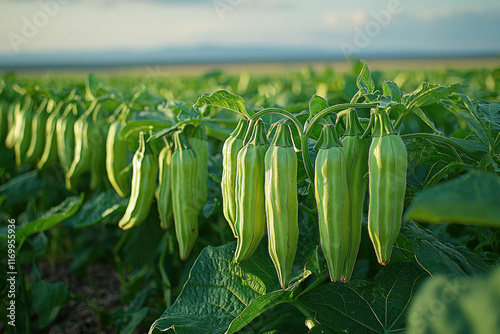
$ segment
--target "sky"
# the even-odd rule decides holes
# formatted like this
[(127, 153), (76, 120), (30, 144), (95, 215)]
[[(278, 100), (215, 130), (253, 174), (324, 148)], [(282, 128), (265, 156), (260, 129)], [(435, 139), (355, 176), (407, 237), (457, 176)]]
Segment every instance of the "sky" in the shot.
[(134, 0), (0, 0), (0, 55), (13, 57), (18, 55), (90, 52), (104, 52), (122, 50), (145, 52), (151, 50), (203, 46), (236, 48), (241, 47), (320, 49), (342, 54), (370, 52), (397, 53), (500, 54), (500, 1), (496, 0), (386, 0), (382, 1), (364, 0), (359, 1), (311, 0)]

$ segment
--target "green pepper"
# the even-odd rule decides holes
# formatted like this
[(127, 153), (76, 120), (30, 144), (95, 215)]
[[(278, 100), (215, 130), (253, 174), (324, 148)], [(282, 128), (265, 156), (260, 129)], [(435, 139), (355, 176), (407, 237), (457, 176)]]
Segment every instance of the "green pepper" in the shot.
[(132, 167), (132, 183), (130, 199), (124, 215), (118, 225), (121, 229), (125, 230), (141, 224), (148, 216), (155, 192), (158, 163), (154, 154), (145, 141), (145, 134), (141, 131), (139, 135), (139, 147), (133, 156)]
[(341, 278), (341, 274), (349, 253), (350, 227), (350, 205), (349, 190), (347, 182), (347, 159), (339, 141), (337, 137), (334, 125), (330, 124), (323, 127), (321, 134), (321, 145), (316, 158), (314, 186), (315, 184), (315, 194), (318, 210), (319, 222), (320, 242), (327, 264), (331, 280), (335, 282)]
[(297, 158), (293, 144), (290, 130), (287, 124), (279, 124), (276, 129), (275, 137), (265, 155), (265, 204), (267, 219), (268, 243), (269, 253), (277, 272), (280, 284), (283, 289), (287, 289), (297, 248), (299, 232), (298, 219), (297, 176)]
[(370, 198), (368, 214), (368, 226), (369, 234), (377, 256), (378, 262), (382, 265), (388, 264), (390, 260), (393, 246), (399, 234), (404, 206), (404, 201), (406, 186), (407, 152), (404, 142), (394, 130), (390, 120), (384, 110), (376, 110), (373, 137), (369, 152), (369, 194)]
[(238, 263), (245, 261), (254, 253), (265, 233), (266, 227), (265, 202), (264, 191), (265, 169), (265, 155), (269, 146), (263, 121), (259, 120), (253, 128), (252, 136), (249, 141), (239, 152), (237, 158), (236, 187), (235, 185), (236, 211), (235, 227), (237, 238), (237, 245), (235, 253), (235, 261)]
[(185, 261), (189, 256), (195, 243), (198, 233), (198, 210), (200, 206), (199, 201), (199, 157), (195, 150), (192, 149), (184, 133), (179, 131), (174, 133), (174, 150), (171, 160), (171, 180), (174, 221), (177, 240), (179, 244), (179, 251), (181, 260)]
[(221, 187), (223, 203), (223, 213), (231, 229), (234, 236), (236, 236), (234, 225), (236, 213), (236, 204), (237, 200), (235, 194), (236, 175), (237, 165), (237, 156), (239, 151), (244, 146), (243, 142), (248, 126), (248, 121), (244, 120), (240, 120), (237, 126), (224, 143), (222, 150), (222, 161), (223, 167), (221, 183)]

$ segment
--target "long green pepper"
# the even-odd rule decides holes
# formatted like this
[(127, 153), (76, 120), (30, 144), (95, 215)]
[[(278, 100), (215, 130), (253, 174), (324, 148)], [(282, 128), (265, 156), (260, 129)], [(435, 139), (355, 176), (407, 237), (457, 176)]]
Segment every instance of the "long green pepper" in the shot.
[(64, 101), (59, 101), (52, 111), (48, 117), (46, 124), (45, 133), (45, 143), (43, 151), (40, 159), (37, 164), (37, 169), (41, 170), (48, 167), (56, 161), (58, 157), (57, 152), (57, 135), (56, 130), (58, 117), (60, 116), (64, 105)]
[(360, 139), (364, 131), (359, 121), (356, 110), (352, 108), (349, 112), (347, 119), (346, 133), (342, 140), (343, 148), (346, 157), (347, 173), (347, 182), (349, 190), (350, 204), (350, 224), (351, 230), (345, 243), (349, 246), (347, 261), (345, 261), (345, 266), (341, 269), (340, 280), (345, 283), (350, 280), (360, 245), (362, 226), (362, 217), (364, 202), (366, 195), (368, 180), (367, 176), (368, 170), (368, 157), (369, 143), (370, 139)]
[[(122, 198), (126, 197), (130, 194), (131, 186), (130, 188), (131, 180), (131, 169), (129, 168), (128, 155), (129, 151), (127, 142), (120, 137), (120, 133), (125, 125), (125, 121), (118, 116), (119, 118), (113, 121), (109, 127), (106, 142), (106, 172), (108, 179), (115, 190)], [(121, 110), (125, 110), (126, 106), (123, 105), (118, 108)]]
[(159, 166), (159, 184), (156, 193), (157, 203), (157, 207), (159, 214), (162, 228), (166, 230), (170, 229), (173, 219), (173, 207), (172, 192), (171, 167), (173, 150), (172, 143), (166, 140), (165, 142), (165, 146), (160, 152), (158, 160)]
[(370, 198), (368, 214), (368, 224), (369, 234), (377, 256), (378, 262), (382, 265), (388, 264), (390, 260), (393, 246), (399, 234), (404, 206), (404, 201), (406, 186), (407, 152), (404, 142), (394, 130), (390, 120), (384, 110), (376, 110), (373, 137), (369, 152), (369, 192)]
[(221, 187), (223, 203), (223, 214), (231, 229), (234, 236), (236, 237), (236, 234), (234, 226), (236, 215), (236, 204), (235, 187), (236, 181), (237, 159), (238, 152), (242, 149), (244, 145), (243, 141), (248, 127), (248, 121), (244, 120), (240, 120), (237, 126), (224, 143), (222, 150), (222, 161), (223, 167), (221, 183)]
[(72, 103), (66, 107), (63, 113), (57, 120), (56, 129), (57, 147), (58, 159), (66, 174), (67, 174), (71, 166), (74, 157), (75, 149), (75, 138), (74, 125), (77, 119), (78, 115), (78, 111), (76, 103)]
[(208, 140), (205, 127), (203, 125), (199, 124), (194, 130), (192, 134), (188, 138), (189, 143), (191, 147), (195, 150), (199, 157), (199, 187), (200, 191), (199, 200), (199, 208), (203, 209), (207, 201), (208, 189), (208, 148), (209, 150)]
[(318, 210), (319, 222), (320, 242), (327, 264), (331, 280), (335, 282), (341, 279), (342, 270), (348, 257), (349, 251), (349, 242), (351, 230), (350, 225), (350, 207), (349, 190), (347, 182), (347, 159), (343, 150), (338, 141), (334, 126), (330, 124), (323, 127), (321, 134), (322, 139), (322, 144), (319, 150), (316, 158), (315, 173), (315, 194)]
[(132, 163), (133, 169), (131, 195), (124, 215), (118, 225), (123, 231), (139, 225), (147, 218), (154, 197), (156, 185), (156, 179), (158, 167), (158, 162), (154, 154), (145, 141), (145, 134), (140, 131), (139, 138), (139, 148), (134, 154)]
[(297, 175), (297, 157), (294, 149), (289, 126), (284, 124), (279, 124), (276, 129), (276, 134), (265, 156), (265, 204), (267, 220), (268, 242), (269, 253), (277, 272), (279, 281), (283, 289), (287, 288), (291, 274), (292, 268), (296, 253), (299, 233), (298, 220)]
[(178, 131), (174, 135), (174, 152), (171, 159), (171, 182), (173, 201), (173, 209), (175, 229), (177, 239), (179, 246), (180, 259), (183, 261), (187, 260), (195, 243), (198, 233), (199, 186), (199, 157), (195, 150), (191, 148), (187, 139), (183, 132)]
[(236, 212), (235, 227), (237, 238), (237, 247), (235, 253), (235, 259), (238, 264), (250, 258), (258, 246), (265, 233), (266, 227), (265, 202), (264, 192), (265, 174), (265, 155), (269, 147), (269, 143), (267, 139), (263, 121), (258, 121), (258, 123), (254, 126), (252, 136), (249, 141), (239, 152), (237, 158), (236, 187), (235, 185), (236, 207)]

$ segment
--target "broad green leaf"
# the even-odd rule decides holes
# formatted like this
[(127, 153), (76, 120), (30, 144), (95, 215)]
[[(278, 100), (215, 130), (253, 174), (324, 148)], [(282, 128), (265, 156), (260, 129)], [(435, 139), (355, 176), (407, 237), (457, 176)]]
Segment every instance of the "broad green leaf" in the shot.
[(28, 202), (35, 197), (39, 195), (42, 190), (48, 185), (48, 181), (39, 177), (39, 173), (36, 169), (17, 176), (5, 184), (0, 187), (0, 196), (4, 196), (6, 198), (3, 204), (7, 206), (22, 202)]
[(477, 109), (475, 103), (466, 96), (462, 94), (455, 94), (457, 93), (451, 95), (450, 101), (442, 101), (441, 104), (453, 114), (458, 118), (465, 122), (467, 125), (473, 132), (483, 143), (488, 144), (489, 140), (486, 125), (483, 123), (487, 122), (485, 115), (481, 111)]
[(361, 280), (354, 280), (346, 284), (338, 283), (330, 283), (322, 285), (310, 291), (299, 297), (299, 301), (310, 311), (314, 314), (315, 319), (323, 326), (335, 333), (350, 333), (357, 334), (398, 332), (404, 330), (408, 304), (417, 288), (427, 275), (416, 263), (392, 263), (380, 270), (372, 282)]
[(486, 273), (491, 271), (492, 267), (484, 262), (477, 254), (472, 253), (462, 247), (442, 242), (430, 231), (412, 222), (403, 222), (400, 233), (396, 243), (396, 248), (403, 254), (415, 258), (420, 266), (432, 276), (439, 274), (455, 276), (466, 276)]
[(124, 212), (128, 203), (129, 198), (122, 198), (113, 190), (105, 192), (97, 193), (90, 199), (84, 203), (79, 211), (72, 217), (64, 221), (63, 225), (71, 227), (80, 228), (90, 226), (97, 223), (106, 218), (111, 216), (120, 214)]
[(446, 86), (438, 84), (434, 84), (426, 82), (423, 82), (417, 89), (412, 92), (403, 95), (402, 100), (403, 103), (406, 104), (408, 110), (413, 110), (413, 109), (439, 102), (447, 98), (449, 95), (457, 90), (458, 86), (457, 84), (453, 84), (449, 86)]
[(361, 71), (358, 76), (356, 82), (356, 84), (360, 91), (364, 94), (370, 94), (374, 92), (375, 88), (375, 84), (372, 78), (367, 64), (365, 60), (360, 60), (363, 64)]
[(211, 94), (205, 94), (198, 98), (196, 102), (192, 107), (197, 108), (206, 105), (218, 107), (234, 111), (241, 114), (246, 116), (248, 115), (243, 98), (237, 95), (231, 93), (225, 90), (219, 90)]
[(493, 274), (479, 277), (453, 278), (442, 276), (437, 276), (426, 281), (418, 292), (410, 305), (408, 315), (408, 334), (473, 333), (497, 333), (499, 329), (500, 317), (498, 310), (500, 303), (500, 270), (496, 269)]
[(33, 307), (38, 316), (38, 325), (40, 328), (44, 328), (51, 324), (56, 318), (63, 306), (66, 306), (69, 301), (69, 292), (64, 282), (50, 283), (41, 280), (33, 283), (31, 287), (31, 296), (33, 303)]
[(294, 290), (298, 288), (299, 284), (303, 282), (312, 272), (306, 270), (293, 285), (286, 290), (279, 290), (255, 298), (241, 314), (232, 321), (226, 333), (229, 334), (235, 333), (240, 330), (258, 316), (274, 306), (284, 303), (291, 302), (291, 296)]
[(270, 293), (274, 290), (279, 290), (274, 267), (264, 247), (259, 247), (252, 257), (240, 265), (236, 264), (233, 259), (234, 255), (235, 242), (217, 247), (208, 246), (201, 253), (193, 265), (188, 279), (176, 301), (150, 328), (150, 334), (155, 328), (164, 331), (171, 329), (175, 333), (192, 333), (201, 334), (208, 333), (213, 334), (226, 332), (231, 322), (241, 314), (248, 305), (256, 298), (266, 293)]
[(310, 119), (321, 111), (328, 107), (328, 103), (327, 102), (323, 97), (316, 95), (314, 95), (310, 100), (309, 104), (309, 108), (310, 112), (309, 115), (309, 119)]
[(399, 87), (398, 84), (392, 81), (388, 80), (385, 80), (383, 84), (383, 95), (388, 96), (394, 101), (397, 102), (401, 102), (401, 92)]
[(409, 188), (420, 189), (434, 185), (439, 181), (450, 168), (462, 162), (461, 158), (455, 150), (448, 144), (432, 138), (413, 138), (407, 141), (404, 136), (408, 156), (407, 179), (407, 184)]
[(84, 197), (83, 193), (79, 196), (73, 196), (67, 198), (57, 206), (44, 213), (37, 219), (19, 228), (16, 232), (16, 238), (20, 243), (29, 236), (36, 233), (42, 232), (51, 228), (72, 216), (77, 212), (83, 202)]
[(483, 226), (500, 227), (500, 177), (494, 174), (471, 172), (465, 176), (449, 181), (441, 183), (431, 188), (426, 189), (412, 199), (413, 201), (405, 213), (405, 219), (434, 224), (443, 223), (473, 224)]
[(276, 334), (282, 333), (291, 334), (304, 334), (307, 330), (305, 323), (306, 317), (297, 310), (297, 308), (288, 303), (282, 303), (267, 310), (256, 318), (241, 330), (236, 333), (241, 334), (253, 334), (257, 333)]

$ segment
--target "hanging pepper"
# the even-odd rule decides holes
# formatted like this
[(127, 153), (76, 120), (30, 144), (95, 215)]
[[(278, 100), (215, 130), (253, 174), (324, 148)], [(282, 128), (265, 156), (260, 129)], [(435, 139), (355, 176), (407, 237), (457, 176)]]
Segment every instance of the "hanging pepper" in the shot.
[(340, 280), (345, 283), (350, 280), (360, 245), (362, 225), (362, 215), (368, 180), (367, 176), (368, 170), (368, 152), (370, 139), (360, 139), (364, 131), (359, 121), (356, 110), (352, 108), (347, 117), (346, 131), (342, 140), (343, 148), (346, 157), (347, 173), (347, 182), (349, 190), (350, 206), (350, 225), (351, 229), (348, 240), (345, 241), (348, 246), (348, 257), (345, 262), (345, 266), (341, 269)]
[(265, 156), (265, 204), (267, 219), (268, 243), (269, 253), (277, 272), (279, 281), (283, 289), (287, 288), (291, 273), (297, 247), (299, 233), (298, 220), (297, 175), (297, 157), (294, 149), (290, 130), (287, 124), (279, 124), (276, 129), (276, 134)]
[(369, 192), (370, 198), (368, 214), (368, 224), (369, 234), (375, 249), (378, 261), (382, 265), (389, 264), (393, 246), (399, 234), (404, 206), (404, 201), (406, 186), (407, 152), (403, 141), (393, 128), (390, 120), (384, 110), (375, 110), (375, 119), (372, 143), (369, 150)]
[(169, 230), (172, 224), (173, 216), (172, 191), (171, 168), (173, 149), (172, 145), (169, 140), (165, 140), (165, 147), (160, 152), (158, 161), (159, 165), (159, 184), (156, 192), (157, 204), (162, 229)]
[(132, 183), (130, 199), (124, 215), (118, 225), (123, 231), (133, 227), (141, 224), (148, 216), (155, 192), (158, 163), (154, 154), (145, 141), (145, 134), (140, 131), (139, 138), (139, 147), (133, 156), (132, 167)]
[(188, 259), (196, 240), (198, 233), (199, 186), (199, 156), (190, 146), (188, 140), (183, 132), (178, 131), (174, 133), (174, 152), (171, 159), (171, 183), (173, 206), (174, 221), (177, 240), (179, 244), (179, 251), (181, 260), (184, 261)]
[(327, 263), (331, 280), (335, 282), (339, 280), (348, 255), (350, 235), (351, 231), (350, 224), (350, 207), (349, 190), (347, 182), (347, 159), (339, 141), (334, 126), (330, 124), (323, 127), (321, 134), (322, 145), (319, 150), (316, 158), (315, 173), (315, 195), (317, 203), (319, 220), (320, 243)]
[(248, 126), (248, 121), (244, 120), (240, 120), (237, 126), (224, 143), (222, 150), (222, 161), (223, 167), (221, 183), (221, 187), (223, 203), (223, 213), (235, 237), (236, 235), (234, 225), (236, 213), (236, 201), (235, 190), (237, 161), (237, 155), (240, 149), (244, 146), (243, 142)]
[(247, 259), (252, 255), (259, 244), (265, 233), (266, 225), (264, 187), (265, 171), (265, 155), (269, 146), (263, 122), (259, 120), (253, 130), (252, 136), (249, 141), (239, 152), (237, 158), (236, 187), (235, 185), (236, 211), (235, 227), (237, 238), (237, 247), (235, 253), (235, 259), (237, 263), (241, 263)]

